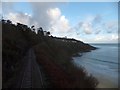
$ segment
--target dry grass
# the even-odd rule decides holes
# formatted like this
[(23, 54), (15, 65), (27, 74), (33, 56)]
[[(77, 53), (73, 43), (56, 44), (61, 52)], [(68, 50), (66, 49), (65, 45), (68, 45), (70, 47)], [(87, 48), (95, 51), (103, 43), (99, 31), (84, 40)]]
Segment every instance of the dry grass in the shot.
[(69, 52), (59, 45), (57, 43), (56, 46), (54, 46), (55, 42), (51, 47), (49, 43), (49, 45), (44, 42), (45, 43), (42, 43), (34, 47), (37, 58), (38, 63), (40, 63), (44, 68), (50, 77), (51, 79), (52, 84), (53, 82), (54, 87), (63, 88), (90, 88), (95, 89), (96, 85), (97, 87), (98, 81), (91, 75), (89, 76), (85, 70), (85, 69), (81, 67), (81, 68), (78, 69), (77, 67), (72, 64), (70, 59), (71, 59)]

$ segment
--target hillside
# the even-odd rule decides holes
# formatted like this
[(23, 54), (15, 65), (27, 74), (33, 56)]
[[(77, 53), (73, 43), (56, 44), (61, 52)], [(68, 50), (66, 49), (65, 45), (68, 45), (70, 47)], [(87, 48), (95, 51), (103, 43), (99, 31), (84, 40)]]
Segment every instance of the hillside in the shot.
[(81, 67), (81, 69), (79, 69), (76, 67), (71, 63), (72, 59), (72, 56), (75, 55), (80, 52), (87, 52), (93, 50), (97, 49), (96, 48), (88, 44), (85, 44), (84, 42), (73, 39), (66, 38), (62, 38), (50, 36), (50, 32), (46, 32), (47, 34), (48, 35), (44, 35), (42, 28), (40, 28), (39, 27), (37, 35), (35, 32), (34, 26), (32, 27), (27, 27), (29, 26), (23, 24), (17, 23), (17, 25), (11, 24), (13, 23), (9, 20), (1, 20), (0, 22), (2, 25), (2, 63), (3, 71), (2, 69), (3, 78), (2, 82), (3, 84), (3, 88), (10, 88), (14, 87), (14, 83), (16, 82), (17, 74), (21, 69), (22, 68), (21, 61), (23, 57), (30, 48), (33, 48), (35, 52), (37, 58), (36, 58), (39, 65), (41, 65), (48, 76), (52, 85), (52, 87), (56, 87), (63, 88), (67, 87), (68, 88), (77, 88), (75, 87), (82, 88), (89, 87), (95, 89), (96, 85), (97, 87), (98, 81), (92, 76), (88, 76), (86, 71)]

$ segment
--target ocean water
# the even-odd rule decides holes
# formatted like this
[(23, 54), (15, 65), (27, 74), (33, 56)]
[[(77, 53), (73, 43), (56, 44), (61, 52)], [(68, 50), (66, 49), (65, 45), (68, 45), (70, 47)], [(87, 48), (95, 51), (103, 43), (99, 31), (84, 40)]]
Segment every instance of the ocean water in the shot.
[(83, 53), (81, 57), (73, 57), (73, 63), (79, 67), (80, 66), (84, 67), (88, 73), (88, 74), (92, 74), (99, 82), (98, 86), (96, 87), (101, 88), (114, 88), (118, 87), (118, 63), (119, 65), (118, 60), (118, 45), (116, 44), (90, 44), (92, 45), (99, 48), (100, 49), (92, 50), (91, 52)]

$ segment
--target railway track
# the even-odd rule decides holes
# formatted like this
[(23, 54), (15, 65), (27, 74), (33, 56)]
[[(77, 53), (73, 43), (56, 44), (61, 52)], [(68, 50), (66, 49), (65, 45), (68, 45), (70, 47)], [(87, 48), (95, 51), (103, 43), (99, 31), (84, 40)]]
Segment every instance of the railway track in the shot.
[(25, 67), (22, 79), (21, 83), (20, 88), (44, 88), (44, 84), (41, 71), (38, 64), (37, 64), (35, 55), (33, 50), (31, 48), (28, 52), (28, 53), (25, 57), (27, 61)]

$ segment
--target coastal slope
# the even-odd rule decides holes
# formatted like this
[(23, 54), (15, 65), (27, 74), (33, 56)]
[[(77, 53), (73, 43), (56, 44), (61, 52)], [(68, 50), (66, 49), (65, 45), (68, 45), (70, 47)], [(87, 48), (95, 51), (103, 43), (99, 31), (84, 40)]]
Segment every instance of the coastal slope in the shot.
[(53, 37), (53, 36), (49, 34), (51, 33), (46, 31), (48, 35), (44, 35), (43, 32), (44, 32), (41, 28), (39, 29), (36, 34), (35, 30), (28, 26), (23, 24), (17, 23), (17, 25), (13, 24), (12, 23), (10, 20), (1, 20), (0, 22), (2, 25), (2, 46), (3, 44), (2, 51), (2, 58), (3, 56), (2, 63), (3, 69), (2, 73), (3, 79), (2, 78), (3, 88), (10, 88), (14, 87), (16, 81), (17, 73), (21, 71), (22, 66), (21, 63), (22, 62), (21, 60), (25, 55), (27, 51), (31, 48), (35, 51), (36, 59), (38, 64), (42, 67), (48, 78), (48, 80), (47, 80), (50, 84), (51, 86), (49, 87), (69, 88), (91, 88), (95, 89), (96, 85), (97, 87), (98, 81), (91, 75), (89, 76), (85, 70), (82, 67), (79, 69), (75, 66), (72, 64), (72, 56), (77, 55), (77, 53), (82, 52), (87, 52), (93, 50), (97, 49), (96, 48), (92, 46), (81, 41), (75, 39), (67, 38)]

